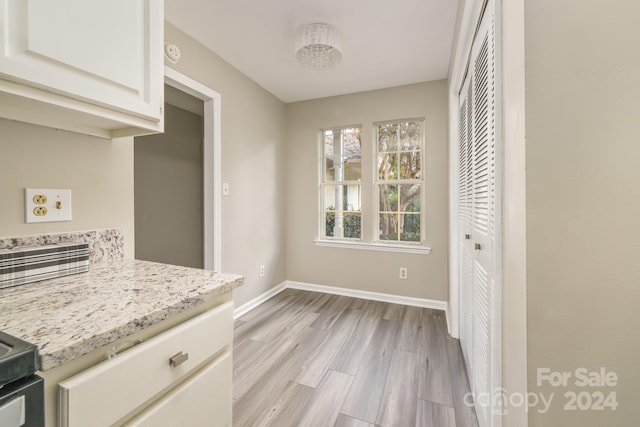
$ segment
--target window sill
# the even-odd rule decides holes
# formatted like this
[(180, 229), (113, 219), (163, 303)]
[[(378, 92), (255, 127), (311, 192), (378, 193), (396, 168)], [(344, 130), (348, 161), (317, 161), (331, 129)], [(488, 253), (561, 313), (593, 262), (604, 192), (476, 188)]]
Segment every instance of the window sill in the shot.
[(326, 247), (341, 248), (367, 250), (402, 253), (419, 254), (429, 255), (431, 251), (430, 247), (414, 245), (401, 245), (393, 244), (371, 243), (367, 243), (356, 241), (326, 240), (314, 240), (315, 245), (321, 247)]

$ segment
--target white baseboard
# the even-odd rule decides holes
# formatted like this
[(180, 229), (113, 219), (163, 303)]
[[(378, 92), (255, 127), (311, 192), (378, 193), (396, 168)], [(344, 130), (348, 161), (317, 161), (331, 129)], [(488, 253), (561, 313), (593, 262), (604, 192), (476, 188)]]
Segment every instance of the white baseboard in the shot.
[(240, 317), (277, 294), (286, 289), (295, 289), (339, 295), (363, 299), (432, 309), (444, 311), (448, 329), (450, 332), (449, 312), (448, 303), (444, 301), (418, 298), (366, 291), (322, 285), (292, 281), (285, 281), (280, 284), (239, 307), (234, 310), (234, 319)]
[(284, 282), (271, 289), (255, 298), (244, 304), (234, 309), (234, 313), (233, 314), (235, 320), (240, 317), (266, 301), (272, 297), (286, 289), (286, 282)]
[(343, 288), (299, 282), (289, 281), (285, 281), (286, 288), (305, 290), (346, 296), (364, 299), (425, 308), (447, 311), (447, 302), (443, 301), (418, 298), (395, 295)]

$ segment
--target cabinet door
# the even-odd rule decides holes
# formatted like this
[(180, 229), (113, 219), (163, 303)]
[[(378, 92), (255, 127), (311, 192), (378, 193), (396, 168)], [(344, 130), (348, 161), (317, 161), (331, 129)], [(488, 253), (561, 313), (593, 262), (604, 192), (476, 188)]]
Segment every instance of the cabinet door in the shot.
[(231, 346), (233, 339), (233, 303), (229, 301), (144, 342), (96, 366), (59, 383), (59, 402), (60, 427), (110, 426), (134, 413), (143, 405), (181, 382), (218, 353), (224, 353), (226, 347)]
[(101, 0), (97, 1), (75, 0), (0, 0), (0, 78), (67, 96), (74, 99), (146, 119), (159, 121), (161, 117), (163, 69), (162, 54), (163, 26), (163, 0)]
[(232, 385), (232, 359), (229, 351), (198, 372), (158, 402), (125, 425), (129, 427), (160, 427), (193, 426), (231, 427), (232, 405), (231, 389)]

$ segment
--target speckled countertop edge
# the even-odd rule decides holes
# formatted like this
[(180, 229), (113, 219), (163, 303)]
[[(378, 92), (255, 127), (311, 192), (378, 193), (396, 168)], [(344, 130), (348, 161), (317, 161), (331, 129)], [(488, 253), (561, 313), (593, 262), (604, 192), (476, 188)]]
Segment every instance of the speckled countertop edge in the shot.
[(41, 371), (51, 369), (136, 332), (204, 302), (207, 297), (224, 294), (243, 284), (243, 276), (137, 260), (120, 259), (108, 261), (92, 266), (89, 272), (0, 290), (0, 330), (37, 345), (40, 352)]

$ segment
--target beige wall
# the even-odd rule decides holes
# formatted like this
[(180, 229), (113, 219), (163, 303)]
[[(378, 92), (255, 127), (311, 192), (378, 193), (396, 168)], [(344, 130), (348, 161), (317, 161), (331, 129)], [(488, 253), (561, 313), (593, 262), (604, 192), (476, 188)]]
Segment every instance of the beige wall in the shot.
[[(134, 240), (133, 235), (134, 224), (133, 211), (133, 145), (131, 137), (111, 141), (48, 128), (0, 119), (0, 236), (8, 237), (116, 227), (123, 229), (125, 238), (125, 256), (133, 257)], [(72, 222), (24, 224), (24, 187), (49, 188), (70, 188), (72, 192)]]
[[(552, 0), (538, 0), (525, 3), (527, 171), (528, 369), (529, 392), (555, 392), (554, 406), (548, 415), (529, 411), (529, 426), (636, 426), (640, 417), (640, 330), (640, 234), (636, 225), (640, 214), (640, 140), (638, 136), (640, 81), (640, 50), (639, 1), (615, 0), (604, 2), (559, 2)], [(614, 388), (536, 387), (536, 368), (549, 368), (555, 371), (574, 371), (581, 366), (595, 371), (602, 367), (618, 374), (619, 384)], [(565, 391), (616, 391), (619, 407), (614, 411), (564, 411)]]
[[(178, 71), (198, 81), (221, 94), (222, 100), (222, 180), (230, 184), (230, 195), (223, 197), (222, 214), (222, 270), (245, 275), (245, 285), (234, 291), (234, 300), (237, 306), (247, 302), (285, 280), (284, 220), (285, 148), (285, 107), (283, 103), (216, 55), (170, 24), (165, 25), (165, 39), (177, 45), (183, 53), (180, 62), (172, 67)], [(265, 277), (259, 277), (259, 265), (266, 265)]]
[[(444, 301), (448, 300), (448, 191), (447, 90), (446, 80), (354, 94), (287, 104), (287, 186), (287, 280)], [(313, 241), (317, 238), (318, 220), (317, 190), (318, 180), (318, 133), (321, 128), (333, 126), (362, 124), (362, 144), (373, 144), (372, 123), (378, 120), (426, 117), (426, 243), (433, 249), (430, 255), (407, 254), (351, 249), (316, 247)], [(373, 191), (363, 186), (363, 204), (371, 203)], [(405, 280), (398, 279), (399, 267), (407, 267), (409, 279)], [(368, 161), (363, 149), (363, 161)], [(371, 176), (373, 171), (363, 171)]]

